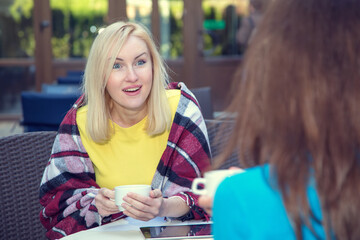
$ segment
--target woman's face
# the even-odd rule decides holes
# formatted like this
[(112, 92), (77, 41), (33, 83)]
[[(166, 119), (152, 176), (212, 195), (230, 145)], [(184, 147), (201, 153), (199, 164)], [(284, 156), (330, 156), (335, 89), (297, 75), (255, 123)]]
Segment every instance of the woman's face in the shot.
[(129, 113), (134, 114), (134, 112), (143, 113), (147, 113), (147, 100), (152, 87), (152, 63), (149, 51), (145, 42), (139, 38), (131, 35), (126, 41), (115, 60), (112, 71), (106, 85), (106, 89), (113, 101), (115, 110), (118, 113), (125, 114)]

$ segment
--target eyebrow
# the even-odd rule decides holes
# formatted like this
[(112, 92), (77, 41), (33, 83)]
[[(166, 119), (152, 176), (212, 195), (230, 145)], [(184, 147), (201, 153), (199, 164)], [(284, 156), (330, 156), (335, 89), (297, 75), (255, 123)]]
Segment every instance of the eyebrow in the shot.
[[(134, 58), (135, 60), (148, 53), (146, 52), (144, 52), (140, 54)], [(125, 61), (121, 58), (116, 57), (116, 60), (123, 61)]]

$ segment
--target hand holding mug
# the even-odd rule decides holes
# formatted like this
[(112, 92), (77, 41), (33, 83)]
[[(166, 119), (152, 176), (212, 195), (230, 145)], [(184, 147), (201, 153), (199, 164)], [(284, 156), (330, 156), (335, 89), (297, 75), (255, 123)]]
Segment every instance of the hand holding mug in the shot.
[(118, 207), (120, 211), (124, 211), (124, 209), (123, 205), (126, 204), (127, 204), (124, 200), (124, 196), (125, 198), (128, 194), (129, 193), (134, 193), (137, 195), (139, 195), (147, 197), (149, 196), (151, 190), (151, 186), (149, 185), (121, 185), (123, 186), (119, 186), (115, 187), (115, 203)]
[[(210, 215), (212, 215), (213, 199), (214, 196), (217, 188), (220, 183), (227, 177), (236, 174), (244, 172), (244, 170), (239, 168), (233, 167), (229, 168), (231, 169), (215, 170), (207, 172), (204, 174), (204, 178), (195, 178), (192, 184), (192, 191), (196, 194), (201, 195), (199, 199), (199, 205)], [(204, 185), (204, 189), (199, 189), (200, 184)]]
[(164, 201), (162, 196), (162, 192), (158, 189), (152, 190), (150, 185), (127, 185), (125, 186), (121, 186), (115, 187), (115, 201), (120, 211), (123, 211), (125, 215), (139, 220), (146, 221), (150, 220), (160, 215)]
[(98, 210), (98, 213), (102, 216), (106, 216), (120, 212), (117, 206), (113, 200), (111, 200), (115, 198), (115, 192), (112, 190), (105, 188), (100, 188), (95, 198), (95, 205)]
[(158, 189), (149, 191), (149, 196), (140, 195), (135, 193), (128, 193), (123, 199), (127, 204), (123, 203), (124, 210), (124, 214), (135, 219), (144, 221), (148, 221), (158, 216), (160, 216), (164, 201), (162, 196), (162, 192)]
[(208, 195), (203, 195), (199, 197), (198, 202), (199, 206), (203, 208), (207, 214), (208, 213), (211, 217), (212, 215), (213, 201), (213, 197), (207, 196)]
[[(193, 181), (192, 186), (192, 190), (195, 194), (202, 195), (207, 195), (213, 197), (219, 184), (227, 177), (238, 173), (242, 173), (244, 170), (240, 169), (227, 169), (215, 170), (207, 172), (204, 174), (204, 178), (195, 178)], [(204, 185), (204, 189), (199, 189), (200, 185)]]

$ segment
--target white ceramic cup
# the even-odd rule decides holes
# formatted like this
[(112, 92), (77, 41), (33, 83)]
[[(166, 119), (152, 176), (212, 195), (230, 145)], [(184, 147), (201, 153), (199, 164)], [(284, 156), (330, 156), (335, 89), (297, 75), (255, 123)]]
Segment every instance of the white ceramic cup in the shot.
[[(236, 174), (244, 172), (244, 170), (242, 169), (220, 169), (222, 170), (217, 170), (209, 171), (204, 174), (204, 178), (196, 178), (193, 180), (192, 187), (192, 192), (199, 195), (207, 195), (213, 197), (218, 186), (226, 177)], [(199, 189), (200, 185), (204, 185), (204, 189)]]
[(124, 209), (125, 208), (121, 207), (121, 204), (124, 203), (123, 198), (124, 197), (130, 192), (136, 193), (140, 195), (147, 196), (149, 196), (149, 194), (151, 190), (151, 186), (149, 185), (122, 185), (124, 186), (119, 186), (115, 187), (115, 203), (118, 207), (120, 211), (123, 211)]

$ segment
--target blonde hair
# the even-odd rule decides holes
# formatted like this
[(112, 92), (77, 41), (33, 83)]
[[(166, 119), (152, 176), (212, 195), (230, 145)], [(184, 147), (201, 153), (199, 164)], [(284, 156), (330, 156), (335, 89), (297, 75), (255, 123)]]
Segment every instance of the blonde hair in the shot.
[(158, 135), (171, 127), (171, 114), (165, 91), (169, 82), (166, 66), (157, 49), (151, 35), (146, 28), (138, 24), (130, 22), (116, 22), (103, 29), (95, 39), (92, 45), (85, 69), (83, 85), (83, 89), (85, 96), (85, 102), (88, 106), (86, 130), (93, 141), (101, 143), (105, 142), (110, 139), (113, 133), (113, 125), (108, 123), (111, 118), (109, 109), (111, 100), (110, 96), (106, 91), (106, 85), (112, 70), (112, 67), (118, 54), (125, 43), (130, 36), (135, 36), (142, 40), (146, 43), (151, 59), (152, 64), (153, 80), (152, 88), (147, 101), (148, 107), (148, 118), (146, 128), (146, 132), (150, 135)]

